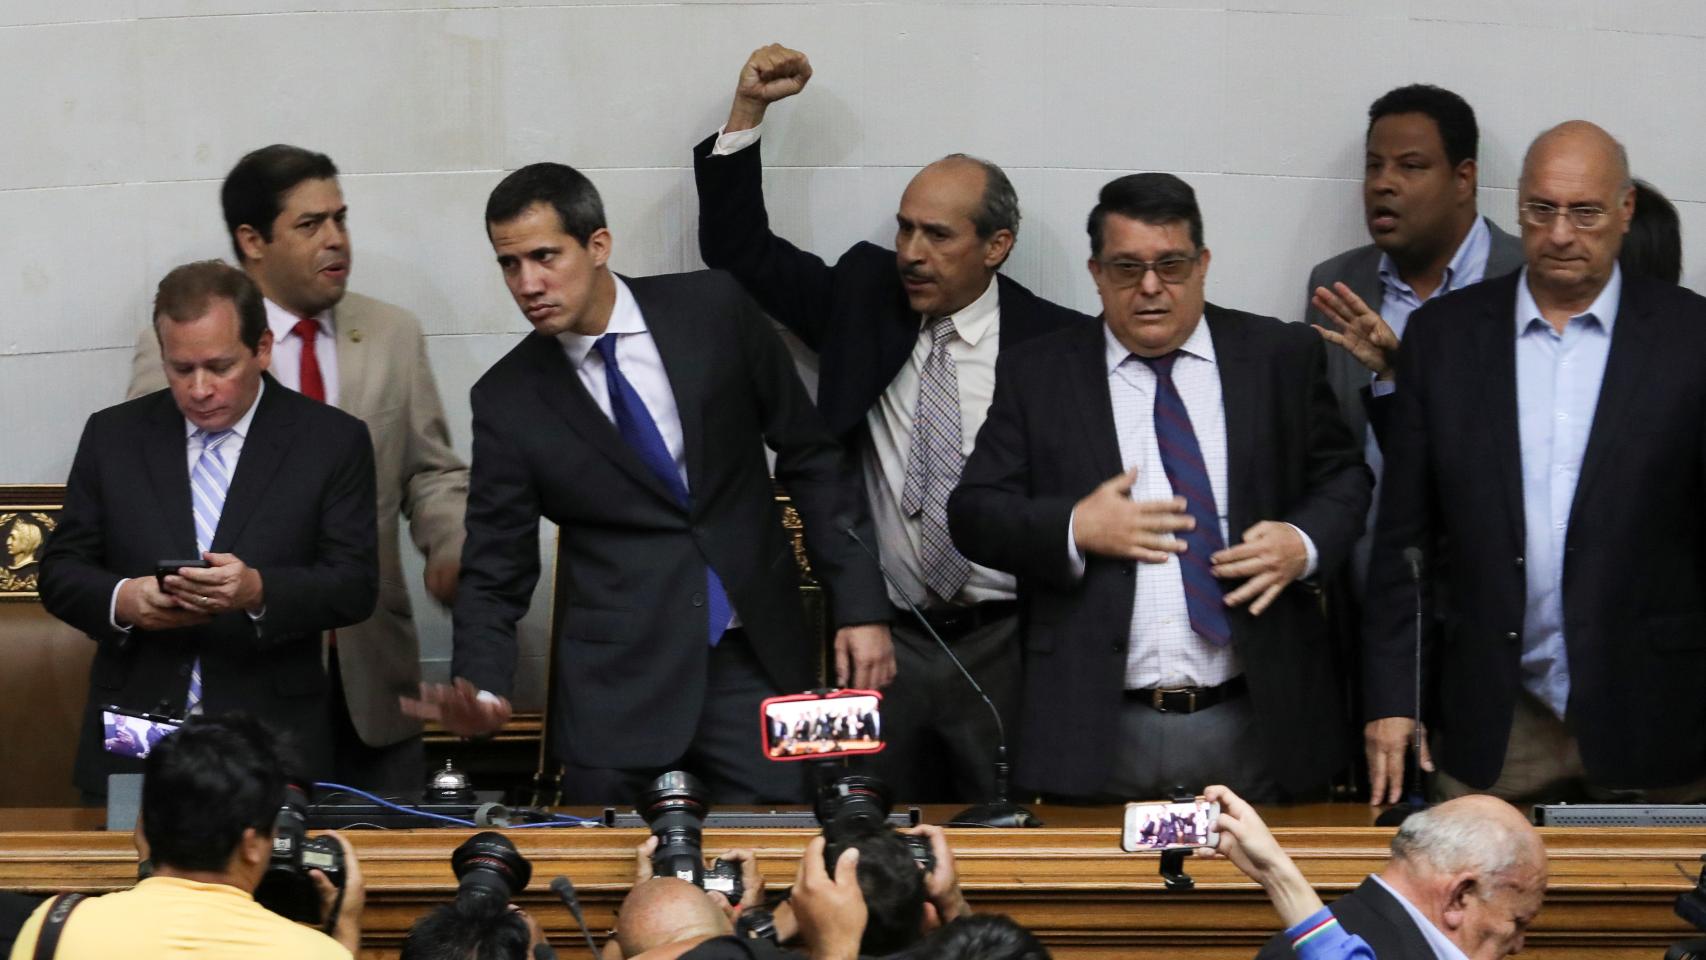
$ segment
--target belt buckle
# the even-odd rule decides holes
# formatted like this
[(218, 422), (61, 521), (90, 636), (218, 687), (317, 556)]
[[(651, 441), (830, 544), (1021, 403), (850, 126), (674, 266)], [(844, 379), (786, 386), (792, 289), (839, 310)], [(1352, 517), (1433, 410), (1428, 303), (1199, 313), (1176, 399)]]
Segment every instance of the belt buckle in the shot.
[(1166, 694), (1186, 694), (1188, 699), (1184, 713), (1195, 713), (1196, 707), (1197, 688), (1156, 688), (1152, 690), (1152, 707), (1158, 712), (1164, 713), (1171, 712), (1164, 705)]

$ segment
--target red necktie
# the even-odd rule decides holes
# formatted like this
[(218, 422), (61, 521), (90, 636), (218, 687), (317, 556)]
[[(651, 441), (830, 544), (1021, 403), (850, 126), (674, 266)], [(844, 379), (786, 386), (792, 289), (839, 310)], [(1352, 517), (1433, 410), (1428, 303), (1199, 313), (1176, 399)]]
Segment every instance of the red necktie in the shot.
[[(320, 329), (317, 321), (311, 318), (300, 318), (292, 330), (300, 339), (302, 344), (299, 365), (299, 392), (308, 397), (321, 402), (326, 400), (325, 389), (316, 350), (316, 339)], [(337, 647), (336, 630), (329, 630), (326, 635), (329, 646)]]
[(311, 318), (301, 318), (292, 330), (302, 341), (299, 371), (299, 393), (322, 402), (326, 400), (325, 388), (316, 351), (316, 339), (320, 329), (317, 321)]

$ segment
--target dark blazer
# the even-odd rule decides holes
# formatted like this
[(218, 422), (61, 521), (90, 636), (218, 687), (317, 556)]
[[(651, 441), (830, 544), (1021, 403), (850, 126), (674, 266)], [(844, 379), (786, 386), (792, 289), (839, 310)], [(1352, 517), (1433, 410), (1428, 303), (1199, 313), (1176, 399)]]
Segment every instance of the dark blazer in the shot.
[[(1382, 251), (1371, 243), (1341, 253), (1318, 264), (1312, 269), (1305, 295), (1304, 319), (1311, 324), (1332, 329), (1325, 317), (1313, 306), (1311, 299), (1317, 287), (1330, 287), (1337, 282), (1343, 282), (1378, 314), (1384, 294), (1378, 271)], [(1328, 375), (1347, 425), (1358, 440), (1365, 439), (1369, 414), (1363, 409), (1369, 393), (1370, 373), (1349, 352), (1335, 346), (1328, 349)], [(1489, 219), (1483, 217), (1490, 231), (1490, 245), (1483, 279), (1492, 279), (1517, 271), (1523, 264), (1523, 252), (1520, 239), (1504, 231)]]
[(715, 567), (770, 680), (782, 692), (815, 686), (817, 644), (807, 630), (798, 589), (798, 571), (774, 495), (763, 446), (776, 451), (775, 476), (786, 486), (805, 523), (807, 549), (816, 575), (829, 587), (836, 625), (886, 621), (890, 613), (876, 564), (842, 531), (852, 523), (870, 543), (869, 514), (857, 484), (847, 481), (840, 449), (822, 425), (778, 336), (733, 279), (717, 271), (626, 279), (661, 356), (680, 411), (692, 508), (684, 509), (624, 441), (584, 388), (556, 339), (531, 333), (487, 372), (471, 390), (474, 447), (465, 545), (454, 622), (453, 674), (501, 695), (511, 693), (517, 659), (515, 623), (526, 611), (539, 573), (537, 531), (541, 516), (559, 525), (557, 652), (552, 742), (582, 767), (632, 768), (672, 763), (690, 743), (704, 699), (709, 648), (705, 634), (705, 562)]
[[(1357, 888), (1330, 904), (1330, 910), (1346, 932), (1362, 937), (1379, 960), (1435, 960), (1435, 952), (1402, 904), (1373, 878), (1368, 878)], [(1297, 957), (1283, 931), (1267, 942), (1255, 960), (1292, 960)]]
[[(786, 326), (820, 357), (817, 403), (831, 432), (850, 446), (863, 432), (866, 414), (905, 364), (917, 342), (921, 318), (910, 307), (897, 269), (895, 252), (867, 242), (855, 243), (833, 266), (771, 233), (763, 194), (760, 144), (726, 156), (711, 156), (715, 135), (694, 147), (694, 168), (700, 203), (700, 253), (709, 266), (729, 270), (772, 317)], [(1082, 314), (1040, 298), (1006, 275), (997, 275), (1002, 349), (1090, 319)]]
[[(1688, 782), (1706, 769), (1706, 575), (1706, 299), (1682, 288), (1626, 275), (1600, 394), (1569, 516), (1563, 575), (1564, 622), (1571, 680), (1567, 717), (1590, 778), (1608, 787), (1656, 787)], [(1417, 310), (1401, 346), (1391, 422), (1383, 439), (1386, 470), (1369, 584), (1365, 668), (1368, 719), (1409, 715), (1413, 709), (1412, 595), (1402, 550), (1411, 545), (1427, 549), (1432, 580), (1442, 581), (1451, 599), (1434, 662), (1440, 685), (1437, 763), (1476, 789), (1492, 785), (1502, 768), (1516, 698), (1526, 600), (1525, 522), (1517, 415), (1514, 314), (1517, 274), (1452, 293)]]
[[(957, 546), (973, 561), (1016, 573), (1027, 610), (1023, 719), (1020, 736), (1018, 782), (1058, 794), (1090, 794), (1105, 781), (1111, 758), (1105, 740), (1117, 726), (1134, 590), (1133, 563), (1090, 555), (1081, 581), (1069, 574), (1067, 529), (1074, 503), (1123, 470), (1107, 384), (1103, 327), (1098, 324), (1073, 328), (1001, 357), (992, 408), (949, 504), (950, 526)], [(1330, 576), (1345, 559), (1365, 521), (1371, 480), (1358, 448), (1345, 429), (1325, 378), (1323, 342), (1307, 327), (1209, 305), (1205, 312), (1220, 368), (1228, 439), (1229, 520), (1232, 537), (1263, 519), (1291, 522), (1309, 534), (1319, 553), (1318, 575)], [(1231, 610), (1232, 637), (1246, 664), (1249, 689), (1282, 785), (1292, 791), (1320, 785), (1338, 766), (1343, 752), (1334, 672), (1317, 594), (1300, 583), (1288, 590), (1258, 619), (1242, 608)]]
[(242, 710), (293, 736), (308, 776), (323, 772), (331, 757), (320, 633), (362, 621), (372, 613), (378, 589), (373, 453), (366, 425), (348, 414), (290, 391), (263, 373), (264, 385), (211, 546), (212, 551), (233, 553), (261, 574), (266, 614), (257, 622), (241, 611), (223, 614), (204, 626), (168, 631), (115, 631), (108, 620), (114, 587), (123, 578), (153, 575), (157, 561), (197, 557), (184, 420), (169, 391), (159, 391), (95, 413), (87, 422), (68, 480), (63, 513), (41, 556), (41, 595), (49, 612), (97, 641), (73, 780), (81, 790), (104, 795), (109, 772), (140, 772), (142, 763), (105, 753), (100, 708), (108, 704), (173, 715), (184, 708), (191, 662), (201, 657), (206, 713)]

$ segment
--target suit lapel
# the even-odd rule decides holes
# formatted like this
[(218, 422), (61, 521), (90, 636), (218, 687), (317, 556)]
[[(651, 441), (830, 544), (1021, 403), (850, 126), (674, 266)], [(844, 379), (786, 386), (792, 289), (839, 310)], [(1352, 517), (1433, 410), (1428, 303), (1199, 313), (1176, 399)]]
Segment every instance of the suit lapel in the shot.
[(288, 391), (268, 375), (264, 375), (265, 386), (242, 447), (211, 546), (214, 552), (230, 552), (246, 523), (264, 501), (264, 496), (279, 468), (289, 447), (296, 416), (286, 395)]
[(637, 303), (663, 363), (680, 420), (683, 436), (683, 452), (691, 501), (691, 492), (702, 489), (703, 463), (703, 398), (706, 392), (705, 380), (712, 365), (704, 363), (704, 353), (711, 347), (706, 336), (708, 325), (697, 321), (689, 310), (684, 310), (664, 297), (644, 278), (633, 280), (624, 278)]
[[(1579, 503), (1607, 461), (1608, 454), (1622, 435), (1621, 427), (1631, 421), (1632, 411), (1642, 408), (1643, 387), (1651, 381), (1642, 374), (1653, 369), (1653, 353), (1662, 347), (1650, 316), (1651, 308), (1638, 284), (1625, 277), (1602, 382), (1576, 488), (1575, 503)], [(1572, 524), (1574, 520), (1574, 507), (1572, 503)]]
[(641, 486), (651, 491), (671, 505), (679, 506), (674, 496), (620, 436), (614, 424), (595, 403), (564, 355), (562, 345), (554, 338), (533, 333), (524, 342), (536, 376), (534, 386), (545, 405), (568, 423), (581, 438), (624, 471)]
[(1227, 450), (1228, 504), (1224, 505), (1231, 538), (1239, 537), (1253, 515), (1253, 497), (1247, 485), (1257, 475), (1252, 465), (1258, 461), (1253, 446), (1256, 441), (1255, 420), (1258, 411), (1254, 393), (1260, 386), (1261, 373), (1247, 351), (1245, 338), (1238, 336), (1236, 319), (1211, 303), (1205, 307), (1205, 317), (1216, 354), (1216, 364), (1221, 383)]
[(1469, 352), (1481, 366), (1475, 379), (1481, 384), (1482, 396), (1480, 423), (1484, 424), (1487, 456), (1502, 487), (1506, 509), (1515, 543), (1521, 545), (1526, 537), (1522, 490), (1516, 378), (1514, 317), (1517, 282), (1521, 282), (1519, 274), (1490, 286), (1482, 321), (1470, 325), (1466, 335), (1476, 339), (1475, 348)]
[(169, 393), (161, 393), (147, 423), (147, 436), (142, 439), (142, 454), (147, 473), (154, 488), (156, 508), (168, 534), (171, 554), (186, 557), (199, 556), (195, 535), (187, 457), (185, 420)]
[(1118, 436), (1113, 416), (1106, 356), (1104, 322), (1099, 318), (1095, 325), (1087, 325), (1083, 333), (1075, 335), (1075, 349), (1065, 352), (1069, 366), (1064, 378), (1075, 398), (1081, 416), (1075, 418), (1085, 430), (1087, 450), (1094, 465), (1098, 482), (1121, 473), (1124, 468), (1118, 444)]

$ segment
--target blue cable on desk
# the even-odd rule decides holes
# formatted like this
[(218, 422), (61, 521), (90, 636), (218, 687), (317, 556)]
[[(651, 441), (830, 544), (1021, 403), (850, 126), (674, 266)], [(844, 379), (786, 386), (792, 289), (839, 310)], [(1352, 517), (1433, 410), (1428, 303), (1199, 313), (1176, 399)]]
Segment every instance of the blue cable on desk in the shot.
[[(357, 788), (337, 783), (317, 781), (313, 784), (317, 788), (347, 793), (398, 812), (471, 828), (479, 828), (474, 821), (412, 808)], [(547, 827), (573, 827), (601, 825), (602, 821), (561, 814), (547, 813), (552, 820), (534, 823), (516, 824), (501, 829), (521, 829)]]

